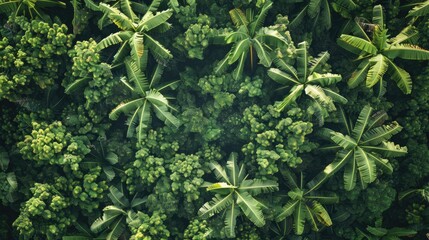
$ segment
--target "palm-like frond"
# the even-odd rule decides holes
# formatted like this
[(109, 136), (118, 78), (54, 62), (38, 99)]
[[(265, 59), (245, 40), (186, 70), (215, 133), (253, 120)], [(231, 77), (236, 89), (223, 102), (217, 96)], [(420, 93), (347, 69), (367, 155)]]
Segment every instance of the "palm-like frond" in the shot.
[(347, 81), (349, 87), (352, 88), (356, 87), (362, 82), (365, 80), (368, 72), (369, 66), (370, 68), (370, 63), (368, 59), (366, 59), (360, 63), (358, 67), (352, 74), (351, 78)]
[(318, 220), (320, 222), (326, 226), (332, 226), (332, 221), (327, 211), (323, 205), (316, 201), (313, 201), (312, 204), (312, 209), (315, 213)]
[(328, 60), (330, 56), (330, 55), (326, 50), (325, 52), (319, 53), (318, 57), (315, 58), (311, 60), (309, 64), (310, 66), (309, 70), (309, 74), (311, 74), (316, 71), (320, 69)]
[(226, 234), (226, 236), (230, 238), (234, 238), (236, 235), (235, 236), (236, 219), (240, 212), (240, 210), (236, 203), (234, 201), (231, 203), (231, 207), (229, 207), (226, 211), (224, 222), (225, 225), (224, 230)]
[(243, 190), (248, 192), (255, 196), (261, 193), (266, 193), (276, 191), (278, 190), (278, 183), (274, 181), (270, 180), (251, 179), (253, 180), (245, 180), (241, 182), (240, 186), (240, 190)]
[(134, 34), (130, 31), (123, 31), (115, 33), (114, 33), (101, 40), (97, 45), (97, 50), (101, 50), (116, 44), (122, 43), (130, 39), (133, 35)]
[(351, 52), (356, 54), (360, 54), (363, 52), (369, 54), (376, 54), (378, 50), (377, 49), (371, 42), (361, 38), (355, 36), (344, 34), (343, 33), (337, 41), (338, 45)]
[(385, 50), (384, 50), (383, 54), (392, 59), (398, 57), (403, 59), (412, 60), (429, 60), (429, 51), (421, 48), (419, 46), (407, 44), (397, 44), (399, 45), (394, 45), (389, 48)]
[(367, 126), (370, 121), (370, 119), (373, 109), (368, 105), (366, 105), (361, 111), (359, 115), (354, 128), (353, 128), (351, 136), (356, 142), (360, 142), (360, 140)]
[(305, 224), (305, 218), (307, 214), (306, 211), (305, 203), (302, 202), (304, 201), (299, 201), (299, 202), (295, 208), (293, 225), (295, 234), (300, 235), (303, 233)]
[(302, 82), (306, 81), (308, 72), (308, 59), (307, 44), (306, 42), (302, 42), (298, 44), (298, 48), (296, 51), (297, 56), (296, 60), (297, 66), (297, 74), (300, 81), (301, 82)]
[(269, 77), (278, 83), (284, 85), (286, 85), (290, 83), (297, 84), (301, 84), (297, 79), (290, 75), (278, 69), (274, 68), (270, 68), (267, 73)]
[(385, 19), (384, 15), (383, 8), (381, 5), (377, 5), (373, 7), (373, 16), (372, 21), (373, 23), (378, 25), (379, 27), (383, 29), (384, 27), (384, 23)]
[(286, 96), (280, 104), (276, 106), (277, 111), (281, 111), (286, 107), (293, 103), (302, 93), (304, 87), (303, 85), (299, 85), (291, 89), (291, 91), (288, 96)]
[(373, 87), (376, 84), (381, 81), (388, 68), (388, 64), (385, 57), (381, 54), (379, 54), (374, 57), (372, 57), (369, 61), (370, 65), (371, 65), (368, 72), (366, 80), (366, 86), (369, 88)]
[(260, 203), (255, 199), (246, 191), (238, 191), (240, 192), (236, 192), (237, 198), (237, 203), (249, 220), (253, 222), (256, 226), (261, 227), (265, 225), (265, 219), (260, 208)]
[(388, 68), (388, 72), (389, 72), (392, 79), (396, 82), (398, 87), (400, 88), (402, 92), (406, 94), (410, 94), (412, 90), (412, 82), (410, 74), (406, 71), (398, 66), (394, 63), (390, 59), (386, 58), (387, 61), (389, 66)]
[(376, 178), (376, 166), (374, 161), (372, 161), (365, 151), (362, 148), (358, 147), (355, 150), (354, 155), (355, 153), (355, 158), (360, 175), (362, 179), (365, 183), (369, 183), (373, 182)]
[(410, 10), (407, 16), (408, 17), (414, 17), (423, 16), (429, 14), (429, 1), (425, 1), (420, 3), (412, 9)]
[(270, 0), (266, 1), (262, 7), (260, 12), (255, 20), (255, 21), (252, 22), (250, 26), (250, 31), (253, 35), (254, 34), (256, 30), (261, 28), (266, 17), (273, 4)]
[(146, 77), (140, 69), (140, 67), (136, 62), (129, 59), (128, 58), (125, 62), (127, 73), (129, 80), (133, 82), (137, 91), (141, 96), (145, 96), (147, 91), (149, 90), (149, 85), (148, 81)]
[(109, 230), (110, 230), (106, 237), (106, 240), (115, 240), (119, 239), (125, 230), (126, 226), (124, 221), (125, 219), (124, 215), (123, 217), (122, 215), (115, 223), (111, 225)]
[(235, 8), (235, 9), (230, 10), (229, 13), (232, 20), (232, 21), (236, 27), (246, 26), (246, 29), (249, 23), (248, 18), (247, 20), (246, 16), (242, 10), (240, 9)]
[(108, 197), (110, 198), (114, 205), (119, 207), (121, 208), (125, 208), (129, 207), (130, 204), (128, 200), (123, 193), (119, 189), (114, 186), (110, 186), (109, 191)]
[(140, 99), (135, 99), (127, 102), (123, 102), (113, 109), (109, 115), (109, 118), (112, 120), (116, 120), (118, 119), (121, 112), (124, 113), (128, 113), (138, 108), (143, 104), (145, 100), (142, 98), (138, 98)]
[(231, 193), (223, 198), (221, 195), (216, 194), (212, 201), (206, 203), (199, 209), (198, 214), (200, 217), (205, 218), (211, 217), (213, 215), (225, 209), (229, 206), (234, 202), (233, 195), (233, 193)]
[(343, 148), (343, 149), (348, 150), (352, 149), (357, 146), (357, 142), (349, 136), (348, 135), (344, 135), (341, 133), (337, 132), (333, 132), (332, 134), (331, 132), (331, 138), (335, 143)]
[(344, 188), (346, 191), (350, 191), (355, 188), (357, 180), (357, 173), (358, 175), (356, 161), (354, 155), (351, 160), (346, 164), (344, 172), (344, 178), (343, 176), (344, 182)]
[(367, 131), (363, 134), (361, 144), (365, 144), (376, 145), (391, 138), (394, 135), (398, 133), (402, 130), (402, 127), (395, 121), (388, 125), (385, 125), (371, 129)]
[(173, 12), (171, 9), (160, 12), (157, 12), (154, 16), (150, 11), (138, 24), (137, 30), (146, 32), (156, 28), (163, 24), (172, 16)]
[(394, 38), (390, 39), (392, 45), (397, 45), (407, 41), (408, 42), (413, 43), (418, 37), (418, 31), (416, 27), (412, 26), (407, 26), (396, 36)]

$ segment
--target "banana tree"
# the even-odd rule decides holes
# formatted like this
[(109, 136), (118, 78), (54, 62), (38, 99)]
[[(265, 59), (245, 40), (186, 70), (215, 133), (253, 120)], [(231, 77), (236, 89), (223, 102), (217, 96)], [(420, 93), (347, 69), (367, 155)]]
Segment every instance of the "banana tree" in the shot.
[(403, 199), (411, 196), (416, 194), (421, 196), (425, 201), (429, 202), (429, 184), (427, 184), (421, 188), (415, 189), (410, 189), (406, 191), (399, 193), (398, 198), (399, 200), (403, 200)]
[(113, 45), (120, 44), (119, 49), (113, 58), (113, 64), (121, 64), (128, 55), (131, 55), (133, 61), (137, 63), (141, 70), (145, 70), (145, 65), (144, 60), (149, 50), (155, 59), (159, 62), (165, 65), (168, 60), (172, 58), (170, 51), (165, 48), (162, 44), (153, 38), (153, 33), (158, 32), (163, 32), (169, 29), (170, 25), (166, 21), (171, 17), (173, 13), (171, 9), (160, 12), (156, 12), (160, 4), (161, 0), (154, 0), (146, 12), (142, 17), (138, 17), (135, 13), (132, 8), (131, 2), (127, 0), (120, 0), (122, 11), (105, 3), (100, 3), (97, 5), (89, 0), (85, 0), (87, 4), (91, 9), (103, 12), (121, 31), (112, 34), (101, 40), (97, 45), (97, 49), (100, 50), (107, 48)]
[(352, 75), (348, 82), (349, 87), (353, 88), (357, 86), (365, 80), (366, 82), (366, 87), (371, 88), (378, 83), (380, 92), (385, 88), (383, 78), (386, 73), (390, 74), (390, 78), (396, 82), (398, 87), (406, 94), (410, 94), (412, 89), (412, 81), (409, 73), (395, 64), (393, 59), (398, 58), (409, 60), (429, 60), (429, 51), (423, 49), (418, 46), (405, 43), (415, 36), (416, 31), (411, 27), (407, 27), (395, 37), (389, 39), (384, 25), (384, 13), (381, 5), (376, 5), (373, 9), (373, 27), (371, 36), (366, 32), (361, 32), (360, 36), (355, 36), (346, 34), (342, 34), (336, 42), (346, 50), (358, 55), (358, 60), (361, 61), (359, 65)]
[(277, 111), (281, 111), (286, 107), (293, 103), (301, 96), (303, 92), (312, 100), (314, 108), (319, 112), (318, 116), (322, 119), (328, 115), (328, 112), (335, 111), (336, 109), (334, 102), (347, 103), (347, 99), (327, 87), (333, 85), (341, 80), (341, 75), (328, 73), (318, 73), (321, 67), (326, 63), (329, 58), (329, 52), (323, 52), (316, 58), (310, 61), (306, 42), (302, 42), (298, 44), (296, 64), (296, 69), (281, 59), (275, 59), (275, 65), (279, 68), (270, 68), (268, 71), (268, 76), (278, 83), (287, 86), (292, 86), (289, 93), (277, 107)]
[(126, 231), (127, 223), (131, 222), (136, 219), (137, 214), (136, 210), (143, 204), (146, 202), (146, 198), (138, 198), (136, 194), (130, 202), (125, 196), (124, 191), (122, 188), (119, 189), (113, 186), (109, 188), (110, 193), (108, 195), (113, 204), (113, 205), (106, 206), (103, 210), (103, 216), (95, 220), (90, 227), (91, 231), (95, 233), (99, 233), (104, 231), (108, 232), (107, 233), (105, 240), (115, 240), (121, 237)]
[(223, 212), (225, 226), (223, 230), (228, 237), (235, 237), (236, 218), (242, 213), (257, 226), (261, 227), (265, 225), (265, 219), (262, 212), (263, 204), (253, 197), (257, 195), (278, 190), (278, 185), (275, 181), (255, 179), (248, 179), (243, 165), (239, 168), (237, 164), (237, 153), (231, 153), (227, 162), (226, 170), (216, 162), (210, 163), (210, 167), (216, 177), (221, 182), (215, 183), (206, 183), (207, 187), (207, 191), (214, 192), (215, 196), (211, 201), (204, 204), (198, 211), (199, 216), (203, 218), (208, 218), (218, 213)]
[(169, 103), (168, 99), (161, 92), (166, 89), (174, 87), (178, 81), (174, 81), (166, 84), (158, 85), (164, 68), (159, 63), (155, 70), (150, 81), (146, 77), (139, 67), (137, 63), (128, 58), (125, 61), (125, 66), (127, 70), (128, 80), (125, 76), (121, 78), (122, 83), (131, 91), (132, 95), (130, 99), (123, 102), (113, 109), (109, 115), (110, 120), (118, 120), (120, 113), (129, 114), (127, 122), (128, 128), (127, 133), (127, 137), (133, 137), (137, 127), (137, 139), (140, 143), (145, 129), (149, 127), (151, 120), (151, 112), (154, 111), (158, 119), (165, 122), (169, 126), (179, 127), (180, 123), (176, 117), (171, 114), (170, 110), (175, 110)]
[(31, 19), (38, 17), (43, 20), (49, 19), (49, 16), (41, 11), (45, 8), (50, 7), (59, 7), (66, 8), (66, 3), (56, 0), (0, 0), (0, 14), (2, 13), (13, 17), (14, 18), (20, 14), (30, 16)]
[(270, 66), (272, 62), (272, 51), (277, 48), (284, 46), (290, 43), (289, 39), (282, 35), (278, 31), (263, 27), (262, 26), (264, 21), (273, 3), (270, 1), (266, 1), (262, 7), (259, 14), (255, 16), (252, 10), (248, 9), (245, 14), (241, 9), (232, 9), (229, 13), (233, 22), (237, 28), (237, 31), (224, 35), (217, 36), (211, 38), (211, 42), (217, 44), (234, 44), (223, 60), (219, 62), (215, 69), (215, 75), (224, 72), (228, 66), (233, 64), (238, 61), (237, 66), (233, 72), (233, 78), (237, 79), (241, 78), (248, 55), (250, 55), (250, 67), (253, 71), (254, 65), (255, 52), (261, 64), (266, 67)]
[(344, 188), (348, 191), (353, 190), (356, 184), (359, 173), (361, 183), (363, 188), (377, 178), (377, 166), (387, 173), (392, 173), (393, 169), (388, 159), (382, 158), (398, 157), (407, 154), (407, 148), (388, 141), (393, 136), (401, 131), (402, 127), (395, 121), (387, 125), (382, 125), (387, 116), (384, 112), (377, 112), (373, 114), (373, 109), (369, 106), (365, 106), (360, 113), (354, 127), (351, 121), (345, 117), (345, 113), (340, 108), (341, 120), (346, 131), (346, 135), (326, 128), (321, 131), (320, 135), (326, 139), (332, 141), (334, 145), (323, 147), (319, 149), (326, 150), (337, 151), (336, 159), (330, 164), (325, 167), (324, 171), (317, 175), (308, 185), (309, 189), (313, 190), (318, 188), (335, 173), (344, 167)]
[(304, 184), (303, 173), (300, 174), (299, 183), (294, 174), (287, 170), (283, 170), (282, 173), (290, 190), (288, 193), (290, 199), (283, 207), (283, 208), (277, 216), (275, 221), (282, 221), (289, 216), (293, 216), (293, 225), (295, 234), (300, 235), (304, 232), (305, 223), (309, 222), (314, 231), (319, 231), (319, 224), (330, 227), (332, 225), (332, 221), (326, 209), (322, 204), (332, 204), (337, 203), (339, 199), (338, 196), (333, 193), (318, 194), (312, 189), (305, 189)]

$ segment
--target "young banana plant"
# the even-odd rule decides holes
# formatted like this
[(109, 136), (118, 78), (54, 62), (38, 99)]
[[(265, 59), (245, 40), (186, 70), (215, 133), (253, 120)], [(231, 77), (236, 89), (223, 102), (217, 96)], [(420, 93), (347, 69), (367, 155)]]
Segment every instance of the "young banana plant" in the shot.
[(285, 46), (291, 42), (277, 31), (268, 28), (262, 27), (264, 21), (273, 3), (270, 1), (266, 1), (262, 7), (260, 12), (256, 17), (251, 9), (248, 9), (245, 14), (241, 9), (237, 8), (229, 11), (231, 18), (237, 29), (236, 31), (225, 35), (216, 36), (211, 38), (211, 42), (217, 44), (229, 44), (233, 43), (233, 46), (224, 59), (219, 62), (214, 71), (217, 74), (224, 72), (228, 66), (238, 62), (236, 69), (233, 72), (233, 79), (239, 79), (242, 75), (248, 56), (250, 60), (250, 67), (253, 71), (255, 55), (258, 57), (261, 64), (266, 67), (270, 66), (272, 62), (272, 53), (274, 49)]
[(387, 72), (391, 79), (395, 81), (398, 87), (406, 94), (410, 94), (412, 90), (412, 82), (410, 74), (406, 71), (398, 66), (394, 62), (395, 58), (399, 58), (407, 60), (429, 60), (429, 51), (421, 48), (419, 46), (405, 43), (416, 36), (417, 32), (413, 27), (409, 26), (404, 29), (394, 38), (388, 38), (387, 30), (385, 27), (385, 22), (383, 10), (381, 5), (376, 5), (373, 9), (373, 17), (372, 21), (374, 25), (371, 35), (364, 31), (360, 32), (359, 36), (355, 36), (346, 34), (342, 34), (337, 41), (338, 45), (348, 51), (358, 55), (358, 59), (360, 63), (348, 81), (349, 87), (353, 88), (359, 86), (365, 79), (366, 87), (371, 88), (377, 84), (379, 91), (378, 96), (384, 95), (385, 83), (382, 79)]
[(95, 220), (92, 224), (90, 228), (92, 232), (97, 233), (108, 231), (105, 239), (110, 240), (115, 240), (121, 237), (126, 231), (127, 223), (131, 222), (135, 219), (137, 214), (136, 210), (143, 204), (146, 202), (146, 198), (138, 198), (136, 194), (130, 202), (126, 197), (122, 188), (119, 189), (113, 186), (109, 188), (110, 194), (109, 192), (108, 196), (112, 201), (113, 205), (106, 206), (103, 210), (103, 216)]
[(291, 172), (285, 169), (281, 171), (290, 190), (288, 193), (289, 199), (277, 216), (275, 221), (282, 221), (289, 216), (293, 216), (293, 225), (295, 234), (302, 235), (304, 231), (305, 223), (309, 222), (315, 232), (320, 230), (319, 225), (330, 226), (332, 225), (332, 221), (326, 209), (322, 204), (333, 204), (338, 202), (339, 200), (338, 196), (333, 193), (318, 194), (312, 189), (305, 189), (304, 184), (303, 173), (300, 174), (300, 178), (298, 183), (295, 175)]
[(296, 51), (297, 56), (296, 63), (296, 68), (288, 64), (283, 59), (275, 59), (275, 65), (279, 68), (270, 68), (268, 71), (268, 76), (278, 83), (287, 86), (285, 87), (291, 86), (289, 93), (281, 102), (277, 107), (277, 111), (281, 111), (294, 102), (301, 96), (303, 92), (311, 99), (313, 108), (318, 112), (319, 119), (323, 124), (323, 119), (327, 116), (329, 112), (336, 110), (334, 102), (347, 103), (347, 99), (329, 88), (341, 80), (341, 75), (329, 73), (317, 73), (320, 69), (328, 60), (330, 56), (328, 52), (321, 52), (318, 57), (310, 61), (306, 42), (300, 42)]
[(171, 110), (175, 110), (169, 103), (168, 99), (162, 93), (163, 90), (174, 87), (178, 81), (174, 81), (169, 83), (159, 85), (163, 69), (162, 65), (158, 64), (154, 72), (150, 81), (149, 81), (139, 67), (137, 63), (128, 58), (125, 62), (125, 66), (127, 70), (128, 79), (124, 77), (121, 80), (132, 93), (132, 98), (123, 102), (113, 109), (109, 115), (109, 118), (116, 121), (121, 113), (129, 114), (127, 122), (128, 128), (127, 133), (127, 137), (133, 137), (137, 128), (137, 140), (140, 142), (143, 136), (145, 130), (149, 127), (151, 120), (151, 112), (154, 111), (158, 119), (165, 122), (165, 124), (178, 128), (180, 124), (179, 120), (169, 111)]
[(211, 201), (206, 203), (200, 208), (198, 213), (201, 218), (208, 218), (223, 211), (225, 227), (223, 229), (227, 237), (235, 237), (236, 218), (242, 213), (257, 226), (261, 227), (265, 225), (265, 218), (262, 212), (263, 204), (253, 197), (260, 194), (278, 190), (278, 185), (275, 181), (255, 179), (248, 179), (243, 164), (238, 168), (237, 159), (237, 153), (231, 153), (227, 162), (226, 170), (216, 162), (210, 163), (210, 167), (219, 182), (217, 183), (206, 183), (207, 187), (207, 191), (214, 192), (215, 196)]
[(97, 49), (101, 50), (117, 44), (121, 45), (118, 50), (113, 59), (113, 64), (121, 64), (126, 57), (130, 55), (134, 62), (136, 62), (140, 69), (145, 70), (144, 58), (147, 58), (148, 49), (154, 58), (160, 63), (165, 65), (168, 60), (172, 58), (170, 51), (165, 48), (162, 44), (153, 38), (153, 33), (158, 32), (163, 32), (171, 28), (167, 21), (174, 13), (171, 9), (160, 12), (156, 12), (160, 4), (161, 0), (154, 0), (144, 15), (140, 18), (134, 12), (130, 1), (126, 0), (120, 0), (122, 11), (105, 3), (96, 4), (90, 0), (85, 0), (88, 7), (93, 10), (103, 12), (121, 31), (112, 34), (101, 40), (97, 45)]
[(325, 150), (337, 151), (336, 159), (331, 163), (325, 167), (324, 171), (317, 175), (308, 185), (310, 190), (314, 190), (327, 180), (340, 169), (344, 168), (344, 188), (349, 191), (355, 188), (359, 173), (361, 186), (364, 188), (377, 178), (377, 166), (381, 168), (385, 173), (392, 173), (393, 169), (388, 159), (382, 158), (398, 157), (407, 154), (407, 148), (388, 141), (393, 136), (401, 131), (402, 127), (395, 121), (387, 125), (382, 124), (388, 118), (385, 112), (377, 112), (373, 115), (373, 109), (367, 105), (362, 109), (356, 122), (353, 127), (352, 122), (346, 117), (344, 112), (340, 109), (341, 120), (345, 127), (346, 133), (344, 134), (327, 128), (320, 130), (320, 135), (324, 138), (333, 142), (334, 145), (319, 148)]

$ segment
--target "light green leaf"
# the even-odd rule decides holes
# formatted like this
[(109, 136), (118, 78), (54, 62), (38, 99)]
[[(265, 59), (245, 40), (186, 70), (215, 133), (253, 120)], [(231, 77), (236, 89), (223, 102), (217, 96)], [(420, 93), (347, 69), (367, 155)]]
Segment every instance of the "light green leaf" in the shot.
[(249, 220), (253, 222), (256, 226), (261, 227), (265, 225), (265, 219), (260, 208), (260, 203), (249, 194), (248, 192), (244, 191), (238, 191), (237, 193), (236, 191), (237, 199), (237, 203)]

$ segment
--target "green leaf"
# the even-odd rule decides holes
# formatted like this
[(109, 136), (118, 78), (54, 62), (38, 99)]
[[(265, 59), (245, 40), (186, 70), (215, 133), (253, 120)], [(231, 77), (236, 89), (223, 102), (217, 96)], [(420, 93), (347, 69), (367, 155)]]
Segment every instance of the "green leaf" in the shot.
[(261, 227), (265, 225), (265, 219), (260, 208), (260, 203), (249, 194), (248, 192), (244, 191), (237, 191), (239, 192), (235, 192), (237, 196), (237, 203), (249, 220), (253, 222), (256, 226)]
[(165, 65), (167, 61), (173, 57), (169, 50), (165, 48), (162, 44), (157, 41), (150, 36), (144, 33), (146, 45), (149, 49), (156, 60), (160, 63)]
[(229, 157), (227, 163), (226, 169), (229, 177), (232, 181), (233, 186), (237, 186), (239, 185), (238, 174), (239, 176), (239, 171), (240, 169), (238, 168), (237, 161), (238, 154), (234, 152), (232, 152)]
[(294, 216), (294, 224), (293, 222), (294, 230), (295, 234), (300, 235), (303, 233), (305, 224), (305, 219), (306, 213), (305, 204), (303, 201), (299, 201), (295, 209)]
[(371, 65), (368, 72), (366, 80), (366, 87), (370, 88), (372, 87), (380, 81), (381, 81), (388, 68), (388, 64), (386, 58), (381, 54), (379, 54), (374, 57), (373, 57), (369, 60), (369, 64)]
[(339, 82), (342, 79), (341, 75), (337, 74), (327, 73), (322, 74), (316, 73), (312, 73), (307, 79), (306, 83), (309, 84), (318, 84), (322, 86), (322, 87), (326, 87), (334, 84)]
[(262, 7), (260, 12), (258, 15), (258, 16), (251, 25), (250, 32), (252, 34), (254, 34), (256, 30), (261, 28), (267, 15), (273, 4), (271, 1), (267, 0)]
[(375, 163), (366, 153), (362, 148), (358, 147), (357, 147), (354, 152), (354, 157), (356, 161), (360, 175), (364, 183), (369, 183), (373, 182), (376, 178), (376, 167)]
[(423, 1), (425, 2), (420, 2), (419, 4), (409, 11), (407, 17), (414, 17), (423, 16), (429, 14), (429, 1)]
[(216, 162), (211, 162), (209, 165), (210, 168), (214, 173), (216, 177), (219, 181), (224, 181), (231, 185), (233, 185), (232, 184), (229, 179), (225, 171), (225, 169)]
[(239, 9), (236, 8), (229, 11), (230, 16), (233, 22), (236, 27), (245, 26), (247, 27), (249, 23), (243, 11)]
[(146, 77), (139, 67), (136, 62), (129, 59), (128, 58), (125, 62), (125, 66), (127, 71), (127, 73), (129, 80), (133, 82), (136, 87), (137, 92), (142, 96), (146, 95), (146, 91), (150, 90), (149, 89), (149, 85), (148, 81)]
[(249, 39), (244, 39), (234, 45), (231, 52), (229, 54), (229, 58), (228, 62), (230, 65), (238, 60), (245, 52), (249, 51), (249, 48), (251, 43)]
[(360, 63), (357, 69), (353, 72), (351, 77), (348, 81), (348, 85), (350, 88), (354, 88), (356, 87), (362, 82), (366, 79), (367, 73), (370, 66), (369, 60), (367, 59), (366, 59)]
[(228, 189), (236, 189), (237, 187), (233, 185), (229, 185), (228, 183), (223, 182), (219, 182), (217, 183), (212, 184), (208, 186), (207, 187), (207, 191), (217, 190)]
[(120, 7), (124, 14), (132, 20), (137, 22), (138, 18), (132, 9), (132, 8), (131, 4), (129, 0), (120, 0)]
[(310, 74), (311, 74), (316, 71), (320, 69), (328, 60), (330, 56), (330, 55), (326, 50), (325, 52), (319, 53), (318, 57), (315, 58), (311, 60), (309, 64), (310, 64), (309, 73)]
[(160, 12), (158, 12), (154, 15), (150, 12), (147, 13), (138, 24), (137, 31), (143, 32), (147, 32), (153, 29), (154, 29), (164, 23), (172, 16), (173, 12), (171, 9)]
[(2, 171), (6, 171), (9, 165), (10, 160), (9, 157), (8, 152), (3, 148), (5, 147), (0, 146), (0, 167)]
[(120, 32), (114, 33), (101, 40), (97, 45), (96, 48), (97, 50), (101, 50), (116, 44), (122, 43), (128, 40), (133, 36), (133, 32), (129, 31), (122, 31)]
[(352, 138), (357, 142), (355, 143), (359, 143), (362, 136), (367, 126), (370, 121), (371, 114), (372, 112), (372, 108), (368, 105), (366, 105), (361, 111), (356, 122), (355, 126), (352, 131)]
[(401, 31), (398, 35), (391, 39), (390, 40), (392, 45), (397, 45), (403, 42), (408, 41), (411, 43), (416, 42), (416, 39), (418, 39), (418, 31), (416, 27), (410, 25), (401, 30)]
[(321, 187), (321, 185), (325, 182), (335, 173), (339, 170), (347, 163), (354, 152), (355, 151), (352, 150), (348, 151), (342, 151), (338, 152), (336, 160), (327, 166), (325, 167), (324, 171), (315, 176), (307, 185), (308, 187), (309, 188), (305, 194), (307, 194)]
[(332, 101), (343, 104), (346, 104), (348, 102), (347, 98), (346, 98), (342, 96), (338, 93), (328, 88), (323, 88), (324, 93), (329, 97), (333, 100)]
[(253, 45), (256, 51), (256, 52), (261, 64), (266, 67), (268, 67), (271, 65), (272, 61), (270, 54), (265, 50), (263, 45), (257, 38), (253, 39)]
[(225, 225), (224, 230), (228, 238), (234, 238), (235, 236), (236, 219), (240, 212), (240, 210), (237, 206), (235, 202), (234, 201), (231, 203), (231, 207), (226, 210), (225, 219), (224, 221)]
[(411, 77), (409, 73), (392, 62), (390, 59), (386, 58), (387, 61), (389, 65), (388, 71), (392, 79), (396, 82), (398, 87), (400, 88), (402, 92), (406, 94), (410, 94), (412, 90), (412, 82)]
[(362, 138), (361, 145), (368, 144), (372, 145), (376, 145), (384, 141), (388, 140), (394, 135), (398, 133), (402, 130), (402, 127), (395, 121), (388, 125), (384, 125), (368, 130), (364, 135), (363, 133)]
[(332, 132), (331, 135), (331, 140), (333, 141), (344, 149), (346, 150), (350, 150), (355, 148), (357, 145), (356, 141), (349, 136), (347, 135), (343, 135), (342, 133), (336, 132)]
[(128, 200), (120, 190), (114, 186), (110, 186), (109, 191), (108, 197), (109, 197), (115, 206), (118, 206), (122, 208), (126, 208), (129, 207), (130, 204)]
[(363, 52), (368, 54), (373, 55), (377, 54), (377, 48), (370, 42), (364, 39), (354, 36), (345, 34), (341, 34), (340, 38), (337, 40), (337, 44), (346, 50), (356, 54), (360, 54)]
[(309, 220), (313, 230), (317, 232), (320, 230), (318, 226), (317, 220), (318, 221), (315, 217), (312, 211), (308, 205), (306, 204), (304, 205), (306, 209), (306, 219)]
[(384, 21), (385, 17), (384, 16), (383, 7), (381, 5), (377, 5), (373, 7), (373, 16), (372, 21), (373, 23), (378, 25), (380, 28), (384, 28)]
[(9, 184), (10, 188), (10, 192), (17, 190), (18, 186), (18, 184), (15, 173), (13, 172), (9, 172), (8, 174), (7, 172), (6, 179)]
[(297, 73), (299, 81), (303, 83), (304, 82), (307, 80), (308, 68), (308, 58), (307, 45), (307, 41), (306, 43), (305, 41), (298, 44), (298, 48), (296, 51), (297, 59), (296, 57), (297, 69)]
[(389, 235), (400, 237), (408, 237), (413, 236), (417, 234), (417, 231), (416, 231), (412, 229), (401, 228), (395, 227), (388, 230)]
[(276, 108), (277, 111), (281, 111), (286, 107), (293, 103), (302, 93), (304, 85), (299, 85), (291, 89), (291, 91), (288, 96), (286, 96), (283, 100)]
[(399, 145), (394, 144), (396, 143), (385, 141), (383, 141), (380, 145), (376, 146), (361, 146), (364, 150), (369, 151), (373, 151), (378, 153), (386, 157), (395, 157), (404, 156), (407, 152), (407, 147), (402, 147)]
[(247, 52), (243, 52), (239, 60), (238, 64), (236, 68), (232, 73), (233, 79), (238, 80), (242, 75), (242, 74), (244, 67), (247, 54)]
[(109, 230), (111, 231), (106, 235), (106, 240), (116, 240), (120, 238), (122, 234), (125, 230), (124, 216), (123, 216), (117, 220), (117, 222), (112, 225), (111, 226)]
[(297, 85), (301, 84), (297, 79), (282, 71), (278, 69), (274, 68), (270, 68), (267, 73), (269, 77), (279, 84), (286, 85), (290, 83), (299, 84)]
[(327, 227), (332, 226), (332, 221), (328, 213), (325, 208), (320, 203), (316, 201), (312, 201), (312, 209), (315, 213), (318, 220), (320, 222)]
[(88, 84), (88, 83), (91, 79), (89, 77), (85, 77), (76, 80), (65, 88), (65, 93), (67, 94), (71, 94), (82, 88), (86, 85)]
[(135, 99), (127, 102), (123, 102), (113, 109), (109, 115), (109, 118), (112, 120), (116, 120), (119, 118), (119, 114), (122, 112), (124, 113), (128, 113), (139, 108), (139, 107), (143, 105), (146, 100), (142, 99), (144, 98), (138, 98), (140, 99)]
[(322, 0), (310, 0), (308, 6), (307, 14), (308, 14), (310, 18), (314, 18), (320, 13), (321, 5)]
[(157, 117), (162, 121), (168, 126), (177, 128), (179, 127), (181, 123), (180, 122), (174, 115), (169, 112), (167, 106), (162, 106), (154, 104), (153, 103), (153, 107), (155, 111)]
[(317, 85), (307, 85), (305, 88), (305, 94), (310, 97), (317, 102), (321, 104), (320, 105), (328, 111), (335, 111), (336, 109), (334, 104), (331, 98), (325, 94), (323, 88)]
[(255, 196), (261, 193), (266, 193), (276, 191), (278, 190), (278, 183), (274, 181), (270, 180), (251, 179), (253, 180), (244, 180), (240, 185), (239, 190), (246, 191)]
[(387, 159), (384, 159), (367, 152), (368, 157), (375, 163), (377, 167), (380, 167), (383, 171), (385, 173), (389, 174), (393, 173), (393, 168), (392, 166)]
[(283, 59), (276, 58), (273, 60), (275, 65), (281, 70), (284, 71), (289, 74), (293, 76), (294, 80), (295, 78), (298, 82), (298, 79), (297, 70), (292, 66), (286, 63)]
[(357, 167), (355, 158), (353, 156), (352, 160), (347, 163), (345, 167), (344, 174), (344, 188), (346, 191), (350, 191), (354, 189), (356, 185), (357, 175)]
[(300, 201), (301, 200), (289, 200), (276, 217), (276, 221), (278, 222), (283, 220), (287, 217), (293, 214), (294, 211)]
[(116, 175), (112, 167), (110, 166), (103, 166), (102, 169), (104, 173), (105, 174), (108, 181), (114, 180), (113, 179)]
[(387, 58), (393, 59), (397, 57), (408, 60), (429, 60), (429, 51), (421, 48), (419, 46), (407, 44), (397, 44), (399, 45), (390, 46), (390, 48), (384, 50), (383, 53)]
[(212, 198), (212, 201), (206, 203), (199, 209), (198, 214), (198, 215), (204, 219), (208, 218), (215, 214), (220, 212), (229, 206), (234, 202), (233, 196), (233, 192), (230, 193), (230, 194), (224, 197), (220, 196), (221, 195), (216, 194), (214, 198)]

